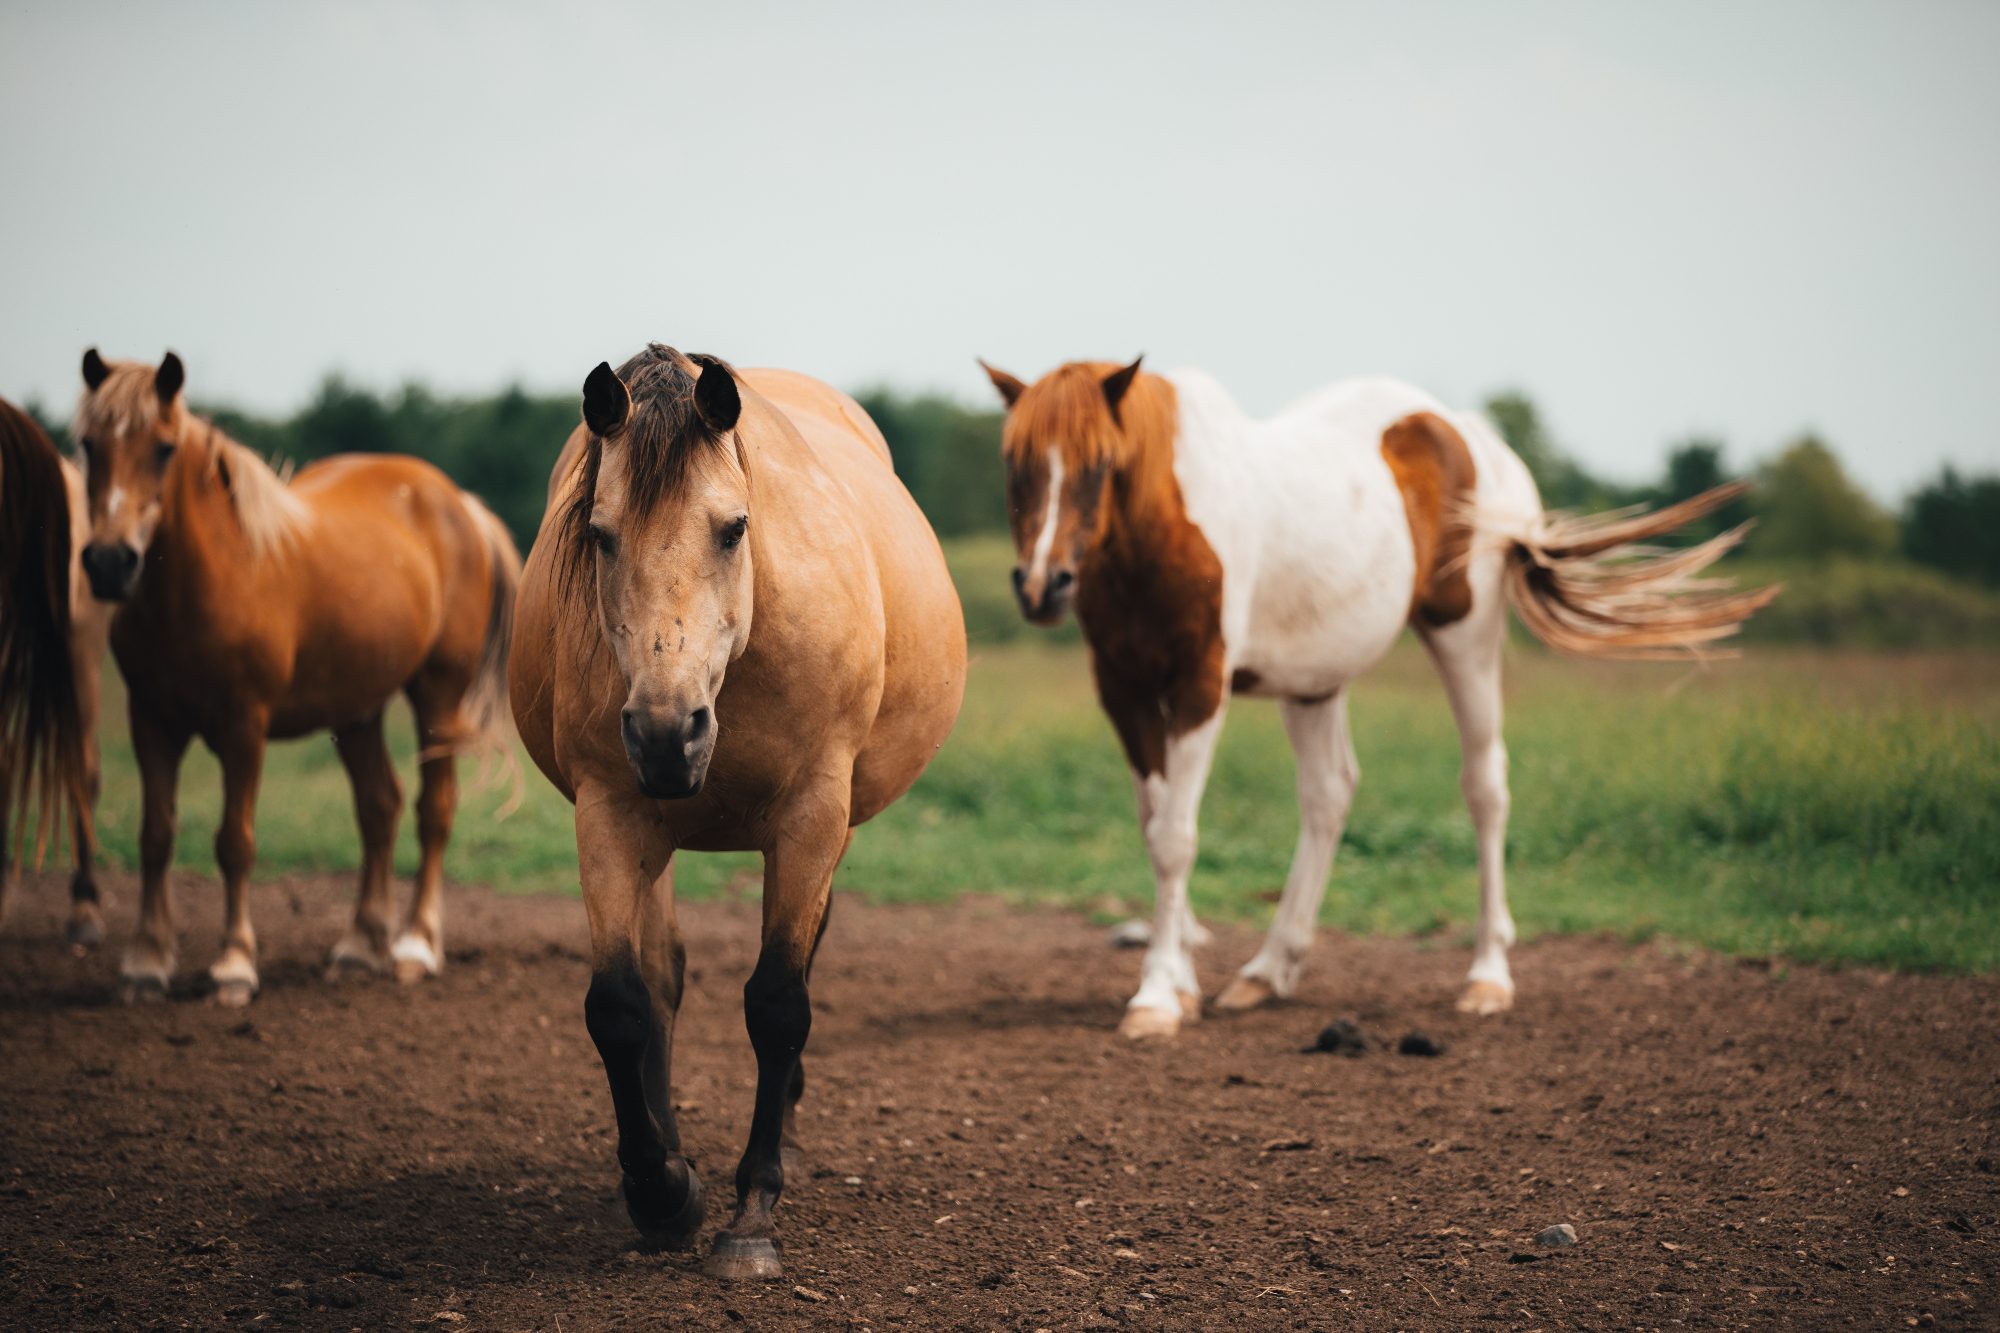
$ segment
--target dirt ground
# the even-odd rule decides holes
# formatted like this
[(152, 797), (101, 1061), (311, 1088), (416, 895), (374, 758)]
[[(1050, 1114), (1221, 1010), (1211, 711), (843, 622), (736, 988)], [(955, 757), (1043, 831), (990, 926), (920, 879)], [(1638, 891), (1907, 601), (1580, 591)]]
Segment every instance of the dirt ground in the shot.
[[(1450, 1009), (1463, 953), (1408, 940), (1323, 939), (1301, 1000), (1257, 1015), (1199, 1023), (1173, 1044), (1131, 1050), (1112, 1031), (1138, 963), (1076, 917), (972, 902), (935, 910), (838, 903), (817, 973), (803, 1128), (810, 1162), (780, 1210), (789, 1273), (781, 1283), (726, 1287), (702, 1276), (698, 1256), (640, 1255), (618, 1203), (609, 1096), (581, 1019), (583, 915), (576, 901), (451, 890), (446, 974), (425, 986), (321, 981), (317, 964), (350, 898), (346, 880), (277, 878), (257, 886), (267, 989), (246, 1015), (189, 996), (138, 1009), (112, 1003), (112, 957), (73, 961), (59, 947), (59, 881), (42, 875), (17, 891), (0, 963), (0, 1328), (194, 1326), (589, 1330), (620, 1327), (1151, 1328), (1842, 1326), (2000, 1327), (2000, 983), (1763, 965), (1590, 939), (1545, 939), (1517, 950), (1521, 1005), (1503, 1020), (1465, 1020)], [(683, 1132), (709, 1187), (711, 1229), (724, 1217), (754, 1075), (739, 1003), (755, 946), (753, 902), (687, 906), (691, 984), (676, 1057)], [(1302, 1054), (1322, 1024), (1344, 1014), (1383, 1040), (1418, 1028), (1445, 1044), (1442, 1056)], [(207, 879), (183, 877), (184, 965), (205, 964), (219, 893)], [(1253, 939), (1227, 928), (1202, 960), (1212, 990)], [(111, 877), (114, 934), (130, 926), (133, 884)], [(1560, 1251), (1534, 1244), (1542, 1228), (1567, 1221), (1580, 1243)]]

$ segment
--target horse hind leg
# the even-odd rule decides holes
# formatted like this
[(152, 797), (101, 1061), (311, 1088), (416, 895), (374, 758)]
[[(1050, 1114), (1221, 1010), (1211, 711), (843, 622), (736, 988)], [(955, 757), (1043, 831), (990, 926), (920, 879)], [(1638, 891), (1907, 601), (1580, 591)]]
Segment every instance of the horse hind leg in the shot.
[(328, 969), (330, 979), (354, 973), (380, 974), (390, 963), (389, 937), (393, 851), (402, 805), (402, 792), (384, 739), (384, 714), (379, 709), (372, 716), (335, 730), (334, 743), (350, 781), (363, 852), (353, 923), (330, 950)]
[(101, 898), (95, 875), (96, 844), (93, 825), (101, 791), (101, 763), (98, 743), (93, 732), (85, 740), (85, 807), (72, 815), (71, 840), (75, 865), (70, 884), (70, 915), (66, 927), (66, 940), (73, 954), (81, 956), (100, 945), (104, 937)]
[(464, 682), (452, 681), (450, 686), (423, 680), (410, 689), (420, 745), (420, 784), (417, 806), (420, 857), (415, 886), (407, 918), (392, 947), (396, 976), (406, 984), (439, 974), (443, 962), (443, 857), (452, 832), (458, 799), (457, 754), (469, 732), (463, 716)]
[(1359, 778), (1359, 769), (1348, 728), (1346, 690), (1318, 702), (1287, 701), (1281, 706), (1285, 727), (1296, 758), (1300, 829), (1292, 863), (1272, 925), (1260, 950), (1239, 972), (1215, 1001), (1218, 1011), (1243, 1011), (1294, 993), (1314, 937), (1320, 906)]
[(65, 934), (73, 955), (81, 956), (102, 943), (104, 934), (101, 900), (95, 876), (96, 844), (94, 826), (102, 788), (101, 747), (98, 734), (98, 720), (101, 707), (101, 663), (105, 648), (106, 617), (92, 616), (93, 630), (78, 634), (72, 646), (84, 764), (84, 806), (73, 814), (71, 833), (75, 867), (70, 886), (71, 911)]
[(1515, 992), (1507, 955), (1517, 933), (1507, 902), (1504, 875), (1506, 829), (1510, 806), (1507, 754), (1502, 737), (1501, 652), (1504, 617), (1496, 602), (1492, 613), (1421, 634), (1441, 672), (1460, 732), (1462, 755), (1461, 786), (1476, 832), (1480, 897), (1472, 964), (1457, 1007), (1463, 1012), (1488, 1016), (1512, 1008)]

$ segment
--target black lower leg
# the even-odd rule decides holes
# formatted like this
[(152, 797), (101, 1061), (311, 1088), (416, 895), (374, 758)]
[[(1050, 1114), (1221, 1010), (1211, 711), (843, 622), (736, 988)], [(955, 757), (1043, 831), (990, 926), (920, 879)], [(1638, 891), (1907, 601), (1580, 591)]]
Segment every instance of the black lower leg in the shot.
[(756, 1097), (748, 1144), (736, 1172), (737, 1211), (727, 1231), (718, 1236), (710, 1270), (725, 1276), (770, 1276), (778, 1272), (778, 1253), (771, 1216), (784, 1184), (782, 1151), (785, 1123), (795, 1087), (802, 1090), (801, 1054), (811, 1027), (810, 1003), (802, 969), (765, 954), (745, 987), (746, 1023), (758, 1064)]
[(612, 1097), (619, 1136), (618, 1157), (623, 1175), (623, 1192), (632, 1221), (648, 1241), (668, 1247), (685, 1244), (700, 1225), (702, 1210), (698, 1187), (679, 1149), (669, 1113), (664, 1129), (648, 1101), (648, 1066), (658, 1059), (664, 1084), (664, 1059), (653, 1054), (655, 1047), (665, 1047), (666, 1036), (656, 1021), (650, 995), (634, 964), (629, 960), (594, 974), (585, 1002), (586, 1023), (603, 1061)]

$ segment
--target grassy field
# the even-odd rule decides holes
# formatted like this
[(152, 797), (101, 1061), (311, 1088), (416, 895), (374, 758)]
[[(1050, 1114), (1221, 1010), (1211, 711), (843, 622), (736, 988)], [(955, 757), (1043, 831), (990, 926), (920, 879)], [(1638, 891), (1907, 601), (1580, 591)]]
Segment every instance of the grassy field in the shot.
[[(2000, 969), (2000, 667), (1996, 654), (1888, 655), (1767, 648), (1705, 669), (1576, 663), (1519, 647), (1510, 658), (1508, 735), (1513, 759), (1512, 904), (1524, 932), (1609, 930), (1634, 939), (1657, 935), (1739, 952), (1953, 971)], [(859, 834), (839, 886), (879, 899), (934, 899), (971, 891), (1078, 907), (1106, 917), (1146, 911), (1152, 889), (1122, 760), (1095, 703), (1073, 630), (1053, 640), (1018, 636), (1005, 600), (1005, 549), (988, 542), (954, 550), (976, 636), (1008, 640), (977, 644), (965, 709), (954, 738), (910, 795)], [(1467, 939), (1476, 901), (1472, 831), (1458, 792), (1456, 735), (1425, 657), (1407, 643), (1356, 690), (1352, 712), (1363, 777), (1323, 917), (1345, 931), (1420, 933), (1451, 944)], [(1296, 830), (1291, 761), (1274, 706), (1242, 700), (1234, 706), (1205, 804), (1193, 895), (1201, 913), (1262, 920), (1284, 876)], [(273, 747), (258, 823), (260, 870), (352, 868), (359, 855), (345, 780), (326, 737)], [(570, 808), (528, 767), (527, 801), (505, 821), (493, 818), (504, 790), (472, 791), (464, 802), (446, 869), (453, 879), (520, 890), (575, 890)], [(108, 859), (136, 863), (138, 789), (115, 690), (106, 731), (107, 778), (101, 822)], [(184, 770), (180, 865), (213, 874), (209, 842), (220, 799), (216, 764), (198, 748)], [(678, 873), (684, 897), (753, 890), (750, 857), (687, 855)], [(399, 705), (394, 740), (408, 790), (415, 791), (408, 722)], [(399, 865), (414, 866), (413, 816), (405, 815)], [(128, 927), (132, 904), (114, 904), (113, 931)]]

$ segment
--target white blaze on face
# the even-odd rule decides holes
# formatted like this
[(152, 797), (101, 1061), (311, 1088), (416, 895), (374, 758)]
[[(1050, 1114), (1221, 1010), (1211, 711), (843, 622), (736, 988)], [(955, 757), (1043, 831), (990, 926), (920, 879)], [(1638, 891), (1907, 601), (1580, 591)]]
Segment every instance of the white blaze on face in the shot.
[(123, 487), (114, 486), (109, 489), (106, 502), (107, 513), (109, 517), (116, 518), (123, 506), (125, 499)]
[(1049, 557), (1057, 530), (1064, 474), (1064, 467), (1060, 453), (1052, 450), (1049, 454), (1049, 472), (1047, 497), (1044, 520), (1032, 551), (1027, 578), (1030, 586), (1039, 588), (1046, 580)]

